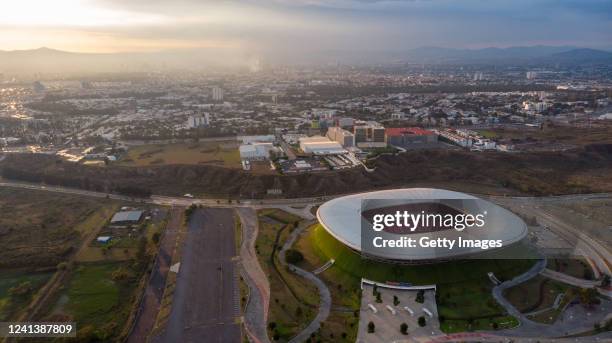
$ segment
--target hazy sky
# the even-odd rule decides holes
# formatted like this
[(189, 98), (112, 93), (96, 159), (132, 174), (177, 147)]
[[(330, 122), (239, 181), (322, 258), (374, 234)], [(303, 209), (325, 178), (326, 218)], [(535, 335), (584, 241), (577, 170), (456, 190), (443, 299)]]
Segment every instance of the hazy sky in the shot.
[(493, 46), (538, 45), (570, 45), (608, 49), (612, 47), (612, 1), (607, 0), (310, 0), (82, 0), (1, 0), (0, 5), (0, 50), (27, 49), (45, 46), (58, 49), (89, 52), (144, 51), (180, 48), (209, 47), (240, 50), (251, 53), (282, 53), (299, 51), (305, 54), (325, 51), (338, 50), (359, 52), (394, 51), (423, 46), (461, 47), (472, 48)]

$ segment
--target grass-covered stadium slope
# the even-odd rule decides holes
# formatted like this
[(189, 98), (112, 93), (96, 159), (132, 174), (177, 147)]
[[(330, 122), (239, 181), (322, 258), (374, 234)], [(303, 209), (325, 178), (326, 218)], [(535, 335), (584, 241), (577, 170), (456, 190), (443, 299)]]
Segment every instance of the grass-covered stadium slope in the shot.
[(489, 330), (495, 327), (500, 328), (516, 326), (517, 320), (508, 316), (492, 297), (491, 292), (493, 285), (486, 274), (491, 271), (501, 280), (507, 280), (528, 270), (533, 264), (534, 260), (459, 260), (434, 264), (407, 266), (364, 259), (357, 253), (332, 237), (320, 224), (310, 229), (311, 246), (317, 256), (323, 261), (335, 259), (334, 266), (325, 272), (332, 274), (329, 278), (335, 278), (358, 285), (360, 279), (365, 278), (381, 282), (391, 281), (411, 283), (415, 285), (437, 284), (437, 299), (442, 331), (453, 332), (472, 330)]

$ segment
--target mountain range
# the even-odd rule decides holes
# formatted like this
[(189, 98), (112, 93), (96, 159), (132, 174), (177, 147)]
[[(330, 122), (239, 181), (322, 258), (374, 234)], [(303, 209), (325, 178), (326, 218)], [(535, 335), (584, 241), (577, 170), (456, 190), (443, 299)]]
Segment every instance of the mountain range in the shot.
[[(45, 48), (29, 50), (0, 51), (0, 72), (5, 74), (66, 73), (134, 71), (148, 71), (162, 69), (198, 69), (228, 66), (247, 66), (254, 58), (230, 51), (200, 49), (154, 52), (128, 53), (77, 53)], [(600, 50), (567, 46), (531, 46), (521, 47), (470, 49), (458, 49), (434, 47), (424, 47), (390, 53), (360, 54), (360, 61), (379, 63), (385, 61), (401, 61), (410, 63), (497, 64), (565, 64), (570, 65), (593, 64), (612, 64), (612, 52)], [(325, 55), (329, 59), (351, 62), (350, 55), (354, 56), (357, 54), (337, 53), (330, 53)], [(312, 59), (310, 63), (320, 63), (321, 57)]]

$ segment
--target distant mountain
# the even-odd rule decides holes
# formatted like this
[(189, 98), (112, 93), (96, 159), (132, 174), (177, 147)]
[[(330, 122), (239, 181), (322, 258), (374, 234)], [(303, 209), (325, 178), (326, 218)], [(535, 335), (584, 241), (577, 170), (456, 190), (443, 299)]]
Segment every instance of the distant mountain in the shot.
[(424, 47), (413, 49), (408, 52), (408, 56), (427, 58), (469, 60), (502, 59), (520, 59), (535, 58), (563, 52), (575, 49), (575, 47), (564, 46), (560, 47), (542, 46), (534, 46), (530, 47), (519, 47), (499, 48), (493, 47), (478, 49), (460, 49), (429, 47)]
[(44, 47), (39, 49), (26, 50), (0, 51), (0, 73), (11, 74), (24, 74), (33, 75), (39, 73), (55, 73), (59, 74), (68, 73), (115, 72), (130, 72), (134, 71), (149, 72), (161, 69), (186, 69), (195, 70), (209, 67), (246, 65), (246, 58), (242, 55), (226, 49), (208, 49), (172, 50), (156, 52), (127, 53), (79, 53), (62, 51)]
[(550, 56), (550, 59), (562, 63), (612, 63), (612, 52), (600, 50), (584, 48), (580, 49), (574, 49), (567, 51), (554, 54)]
[(566, 46), (532, 46), (530, 47), (488, 48), (478, 49), (457, 49), (433, 47), (425, 47), (413, 49), (409, 51), (405, 54), (407, 60), (419, 63), (492, 63), (514, 64), (527, 63), (531, 64), (554, 63), (582, 64), (587, 63), (609, 63), (612, 53), (607, 51)]
[[(39, 73), (70, 74), (105, 72), (149, 72), (159, 70), (217, 70), (224, 67), (241, 67), (246, 68), (253, 62), (253, 56), (241, 51), (229, 49), (193, 49), (135, 53), (76, 53), (44, 48), (29, 50), (0, 51), (0, 74), (22, 74), (37, 78)], [(566, 46), (533, 46), (523, 47), (468, 49), (458, 49), (434, 47), (423, 47), (409, 50), (360, 52), (356, 51), (333, 51), (323, 54), (314, 53), (293, 58), (289, 56), (273, 58), (268, 58), (270, 62), (283, 64), (288, 62), (321, 65), (330, 61), (349, 63), (393, 63), (400, 62), (436, 64), (563, 64), (595, 64), (599, 63), (612, 64), (612, 52)]]

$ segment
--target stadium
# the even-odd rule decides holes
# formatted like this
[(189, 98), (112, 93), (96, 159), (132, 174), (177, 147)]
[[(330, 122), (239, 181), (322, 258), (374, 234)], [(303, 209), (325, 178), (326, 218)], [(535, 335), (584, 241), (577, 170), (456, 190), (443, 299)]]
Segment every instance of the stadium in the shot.
[[(466, 258), (477, 258), (496, 250), (502, 250), (524, 239), (528, 232), (526, 223), (519, 217), (507, 210), (492, 203), (467, 194), (440, 189), (422, 188), (411, 188), (379, 191), (350, 195), (330, 200), (319, 207), (317, 217), (322, 228), (338, 242), (369, 259), (384, 262), (404, 264), (427, 264)], [(371, 226), (371, 218), (366, 215), (373, 212), (382, 213), (392, 213), (401, 209), (424, 213), (430, 210), (447, 215), (474, 213), (485, 213), (488, 217), (483, 227), (469, 231), (469, 238), (475, 241), (495, 240), (501, 242), (500, 246), (485, 250), (476, 246), (458, 246), (453, 249), (389, 247), (373, 250), (362, 245), (363, 234), (361, 228), (365, 225)], [(460, 240), (461, 236), (465, 237), (467, 231), (447, 230), (432, 227), (413, 232), (405, 231), (393, 227), (377, 233), (390, 241), (399, 237), (410, 237), (416, 240), (423, 239), (451, 239)], [(381, 201), (385, 206), (380, 207)]]

